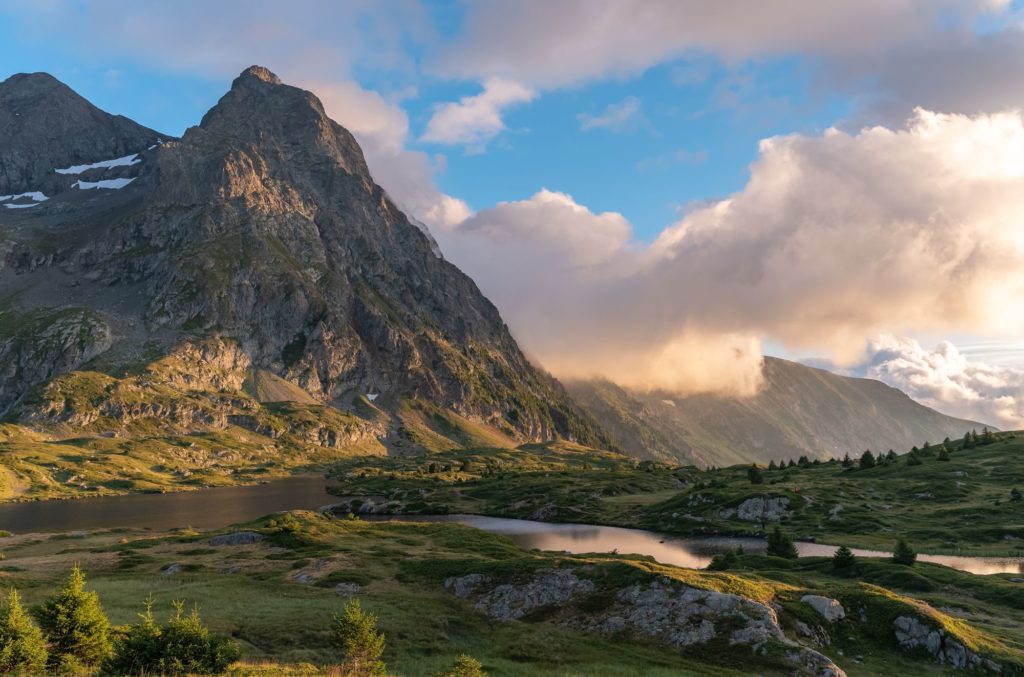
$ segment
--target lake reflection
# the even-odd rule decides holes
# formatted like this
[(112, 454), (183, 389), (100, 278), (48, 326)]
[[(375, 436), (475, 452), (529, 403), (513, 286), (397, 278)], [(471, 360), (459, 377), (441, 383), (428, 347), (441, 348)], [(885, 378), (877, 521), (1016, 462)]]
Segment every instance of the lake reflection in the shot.
[[(449, 515), (445, 516), (408, 516), (379, 518), (418, 521), (452, 521), (506, 536), (524, 548), (568, 552), (576, 554), (610, 552), (647, 555), (662, 563), (691, 568), (706, 568), (712, 556), (739, 547), (750, 553), (758, 554), (766, 552), (764, 539), (718, 537), (686, 538), (633, 529), (577, 524), (561, 524), (470, 515)], [(1024, 559), (935, 555), (920, 554), (918, 560), (936, 563), (975, 574), (1020, 573), (1024, 570)], [(795, 543), (802, 556), (832, 556), (837, 546), (811, 543)], [(891, 553), (854, 548), (852, 552), (861, 557), (888, 557)]]

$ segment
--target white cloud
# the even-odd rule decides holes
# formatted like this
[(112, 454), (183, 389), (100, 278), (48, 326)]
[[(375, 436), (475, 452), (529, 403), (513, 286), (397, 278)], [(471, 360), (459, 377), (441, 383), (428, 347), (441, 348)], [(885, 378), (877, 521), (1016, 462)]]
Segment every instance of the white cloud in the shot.
[(479, 151), (495, 136), (506, 129), (501, 113), (510, 106), (531, 101), (537, 95), (532, 89), (516, 82), (499, 78), (489, 78), (484, 81), (482, 93), (463, 97), (459, 101), (442, 104), (436, 108), (422, 137), (422, 141), (451, 145), (466, 145), (472, 150)]
[(641, 126), (647, 124), (643, 114), (641, 100), (634, 96), (628, 96), (623, 101), (609, 105), (599, 114), (582, 113), (577, 116), (580, 123), (580, 130), (587, 131), (598, 129), (605, 129), (615, 132), (630, 132), (635, 131)]
[(1004, 429), (1024, 429), (1024, 370), (994, 366), (971, 360), (949, 342), (942, 342), (932, 351), (925, 350), (916, 340), (888, 335), (873, 340), (869, 347), (869, 359), (864, 368), (867, 376), (881, 380), (902, 390), (922, 403), (950, 414), (995, 425)]
[(528, 352), (560, 376), (591, 373), (685, 391), (705, 389), (716, 384), (685, 372), (685, 360), (670, 359), (674, 345), (698, 345), (723, 359), (713, 359), (721, 388), (741, 392), (749, 383), (758, 339), (772, 339), (792, 349), (824, 351), (849, 365), (863, 357), (866, 337), (883, 332), (959, 332), (967, 325), (980, 334), (1005, 335), (1024, 330), (1024, 316), (1014, 312), (1024, 298), (1024, 232), (1019, 225), (1024, 209), (1024, 120), (1018, 112), (968, 117), (918, 111), (901, 129), (874, 127), (851, 134), (832, 129), (819, 136), (791, 135), (764, 140), (745, 189), (728, 198), (694, 209), (646, 247), (633, 242), (629, 223), (617, 213), (594, 214), (564, 194), (542, 191), (528, 200), (498, 204), (439, 236), (447, 256), (470, 274), (497, 305)]

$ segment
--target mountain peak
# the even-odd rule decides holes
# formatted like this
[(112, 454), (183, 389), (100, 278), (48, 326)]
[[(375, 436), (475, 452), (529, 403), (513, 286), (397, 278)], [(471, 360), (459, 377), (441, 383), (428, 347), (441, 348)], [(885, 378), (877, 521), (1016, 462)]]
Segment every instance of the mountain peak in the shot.
[(263, 66), (250, 66), (234, 80), (230, 89), (203, 117), (198, 126), (202, 131), (260, 146), (267, 144), (290, 148), (289, 153), (302, 152), (310, 154), (303, 162), (317, 162), (311, 158), (327, 159), (350, 174), (357, 175), (368, 183), (372, 183), (361, 149), (351, 133), (329, 118), (320, 100), (311, 92), (282, 82), (273, 72)]
[(124, 117), (106, 113), (93, 105), (65, 84), (47, 73), (19, 73), (0, 83), (0, 194), (15, 194), (28, 191), (38, 191), (49, 195), (67, 188), (65, 177), (55, 173), (55, 168), (87, 164), (140, 152), (167, 136), (146, 128)]
[(12, 99), (21, 98), (26, 95), (42, 94), (62, 90), (74, 93), (69, 88), (50, 74), (43, 72), (34, 73), (17, 73), (0, 83), (0, 99)]
[(235, 81), (234, 85), (240, 84), (253, 79), (274, 85), (279, 85), (283, 83), (278, 76), (268, 69), (262, 66), (257, 65), (253, 65), (243, 71)]

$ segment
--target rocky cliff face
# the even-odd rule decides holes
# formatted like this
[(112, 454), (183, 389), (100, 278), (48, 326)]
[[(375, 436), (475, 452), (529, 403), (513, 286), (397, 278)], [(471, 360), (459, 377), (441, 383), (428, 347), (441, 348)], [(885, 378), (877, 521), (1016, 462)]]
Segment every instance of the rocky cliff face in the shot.
[[(523, 440), (565, 437), (592, 443), (603, 442), (591, 418), (579, 412), (557, 382), (528, 364), (495, 309), (464, 274), (435, 254), (430, 237), (401, 213), (372, 179), (355, 138), (329, 118), (313, 94), (284, 84), (265, 68), (253, 67), (240, 74), (225, 97), (180, 139), (156, 143), (151, 132), (124, 119), (81, 115), (82, 99), (46, 76), (14, 76), (0, 90), (25, 91), (25, 77), (49, 86), (61, 100), (59, 121), (87, 119), (84, 131), (75, 121), (48, 128), (54, 142), (36, 153), (31, 143), (14, 143), (3, 120), (24, 116), (31, 107), (22, 96), (16, 109), (0, 95), (0, 187), (23, 192), (50, 189), (67, 162), (88, 165), (73, 183), (39, 201), (33, 195), (10, 199), (0, 211), (0, 388), (0, 411), (12, 409), (34, 387), (65, 371), (86, 367), (109, 371), (147, 362), (214, 336), (236, 346), (249, 370), (266, 371), (302, 389), (311, 397), (344, 409), (366, 396), (383, 410), (395, 412), (408, 400), (427, 400)], [(193, 351), (194, 375), (202, 374), (214, 357)], [(129, 162), (118, 154), (139, 151)]]

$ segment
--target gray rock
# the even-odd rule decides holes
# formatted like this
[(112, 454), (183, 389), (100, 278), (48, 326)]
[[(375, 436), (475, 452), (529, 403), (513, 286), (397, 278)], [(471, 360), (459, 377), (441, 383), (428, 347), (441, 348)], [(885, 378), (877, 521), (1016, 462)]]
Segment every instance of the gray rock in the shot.
[(940, 628), (933, 628), (916, 617), (908, 616), (901, 616), (896, 618), (893, 624), (897, 642), (905, 649), (925, 649), (937, 662), (949, 665), (957, 669), (972, 668), (998, 672), (1002, 669), (1000, 665), (969, 650), (960, 642)]
[(809, 605), (820, 615), (826, 620), (833, 623), (843, 619), (846, 614), (844, 608), (838, 600), (818, 595), (804, 595), (800, 600)]
[(362, 587), (358, 583), (350, 582), (344, 582), (342, 583), (338, 583), (334, 588), (335, 593), (340, 596), (347, 597), (353, 596), (359, 593)]
[(475, 605), (476, 609), (494, 618), (504, 621), (519, 619), (531, 611), (544, 607), (563, 604), (580, 595), (594, 591), (593, 581), (578, 578), (573, 570), (553, 569), (540, 572), (529, 582), (521, 585), (505, 584), (496, 587), (479, 599)]
[(676, 648), (682, 648), (706, 643), (722, 636), (718, 624), (727, 623), (729, 628), (726, 639), (730, 645), (760, 651), (771, 641), (787, 648), (790, 659), (800, 672), (837, 677), (844, 675), (843, 671), (825, 656), (786, 637), (779, 625), (776, 613), (770, 606), (737, 595), (693, 588), (664, 577), (658, 578), (645, 585), (636, 584), (620, 589), (603, 610), (588, 610), (587, 614), (573, 608), (573, 604), (595, 590), (594, 583), (571, 569), (551, 569), (538, 572), (526, 581), (493, 585), (491, 579), (479, 573), (446, 580), (445, 585), (459, 597), (475, 599), (475, 608), (493, 618), (504, 621), (518, 619), (536, 609), (550, 606), (557, 609), (555, 622), (583, 631), (605, 634), (630, 633), (642, 635)]
[(786, 497), (754, 497), (746, 500), (735, 508), (731, 508), (720, 511), (720, 517), (727, 519), (735, 518), (746, 521), (779, 521), (792, 515), (792, 511), (788, 509), (790, 500)]
[(257, 544), (262, 542), (266, 539), (262, 534), (248, 531), (243, 531), (215, 536), (209, 539), (208, 544), (212, 546), (232, 546)]
[(162, 576), (168, 577), (172, 576), (181, 572), (184, 568), (181, 564), (177, 563), (172, 563), (164, 568), (161, 572)]

